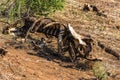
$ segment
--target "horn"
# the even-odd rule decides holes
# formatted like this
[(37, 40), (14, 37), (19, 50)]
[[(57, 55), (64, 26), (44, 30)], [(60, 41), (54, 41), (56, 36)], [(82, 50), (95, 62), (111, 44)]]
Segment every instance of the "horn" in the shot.
[(82, 40), (83, 36), (78, 34), (79, 33), (76, 33), (72, 26), (69, 24), (68, 25), (69, 31), (70, 31), (73, 37), (79, 41), (79, 44), (86, 45), (86, 43)]

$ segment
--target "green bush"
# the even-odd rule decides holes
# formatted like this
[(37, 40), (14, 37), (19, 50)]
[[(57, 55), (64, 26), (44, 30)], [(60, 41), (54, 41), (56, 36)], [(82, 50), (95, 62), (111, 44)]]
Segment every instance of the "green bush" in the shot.
[(107, 76), (108, 78), (106, 70), (103, 64), (101, 63), (103, 62), (96, 62), (93, 67), (93, 72), (95, 76), (97, 79), (98, 80), (108, 80), (108, 79)]
[(1, 8), (0, 13), (7, 13), (9, 17), (16, 18), (14, 17), (18, 17), (20, 18), (23, 14), (32, 15), (47, 15), (52, 13), (56, 11), (56, 10), (60, 10), (63, 9), (65, 1), (66, 0), (7, 0), (6, 2), (2, 1), (4, 2), (4, 6), (3, 4), (1, 5), (0, 6), (0, 10)]

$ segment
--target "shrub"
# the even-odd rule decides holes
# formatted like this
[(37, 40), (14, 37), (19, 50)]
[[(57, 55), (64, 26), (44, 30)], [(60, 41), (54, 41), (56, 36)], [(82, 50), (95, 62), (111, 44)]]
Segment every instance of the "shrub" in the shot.
[(8, 16), (13, 18), (18, 17), (20, 18), (21, 16), (26, 14), (27, 15), (47, 15), (52, 13), (56, 11), (56, 10), (60, 10), (63, 9), (65, 1), (66, 0), (7, 0), (7, 2), (3, 1), (5, 3), (1, 5), (0, 4), (0, 9), (1, 9), (0, 13), (3, 14), (7, 14)]
[(96, 62), (93, 67), (93, 72), (97, 79), (98, 80), (108, 80), (107, 78), (107, 76), (108, 78), (107, 73), (104, 66), (101, 62)]

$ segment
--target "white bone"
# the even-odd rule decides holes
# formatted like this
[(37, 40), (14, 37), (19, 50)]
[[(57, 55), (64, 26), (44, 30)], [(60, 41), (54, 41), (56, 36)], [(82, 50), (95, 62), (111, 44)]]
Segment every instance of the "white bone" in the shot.
[(76, 33), (72, 26), (69, 24), (68, 25), (69, 29), (73, 37), (79, 41), (79, 44), (86, 45), (86, 43), (82, 40), (82, 36)]
[(10, 28), (8, 31), (8, 32), (10, 35), (15, 37), (15, 33), (11, 32), (14, 31), (16, 31), (16, 28)]
[(12, 28), (8, 30), (11, 32), (12, 31), (16, 31), (16, 28)]
[(16, 36), (15, 33), (10, 33), (8, 34), (15, 37)]

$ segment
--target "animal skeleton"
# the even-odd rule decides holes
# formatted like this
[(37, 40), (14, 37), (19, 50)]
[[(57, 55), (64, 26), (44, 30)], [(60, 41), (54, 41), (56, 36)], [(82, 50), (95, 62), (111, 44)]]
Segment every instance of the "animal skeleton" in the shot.
[[(30, 32), (34, 32), (32, 33), (36, 32), (45, 34), (48, 37), (53, 37), (53, 36), (57, 38), (58, 40), (58, 53), (60, 54), (64, 52), (68, 51), (70, 56), (71, 61), (74, 62), (76, 60), (77, 56), (82, 57), (87, 59), (87, 57), (92, 49), (92, 39), (90, 37), (86, 36), (78, 35), (80, 34), (76, 33), (72, 26), (69, 23), (66, 27), (65, 25), (60, 23), (61, 22), (57, 22), (49, 18), (32, 19), (29, 16), (28, 18), (24, 18), (25, 24), (24, 22), (24, 26), (18, 29), (18, 27), (16, 30), (22, 31), (22, 33), (24, 33), (26, 37), (25, 39), (26, 39), (29, 33)], [(10, 30), (14, 30), (15, 29), (10, 29)]]

